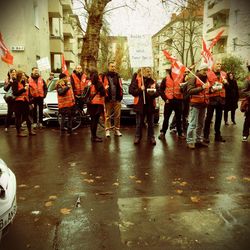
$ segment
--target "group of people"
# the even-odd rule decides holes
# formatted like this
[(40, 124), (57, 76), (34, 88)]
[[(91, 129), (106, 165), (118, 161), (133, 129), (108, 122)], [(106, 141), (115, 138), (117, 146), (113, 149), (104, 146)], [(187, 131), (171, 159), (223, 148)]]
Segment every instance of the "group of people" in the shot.
[[(147, 136), (150, 144), (156, 145), (154, 130), (154, 116), (156, 104), (156, 98), (160, 96), (164, 102), (164, 118), (158, 139), (165, 140), (165, 136), (169, 126), (169, 120), (173, 110), (175, 115), (170, 127), (176, 128), (178, 138), (186, 140), (188, 148), (193, 149), (197, 147), (207, 147), (210, 141), (210, 126), (215, 112), (214, 130), (216, 142), (226, 142), (221, 133), (221, 125), (224, 109), (224, 117), (225, 125), (228, 126), (228, 112), (231, 111), (231, 121), (235, 126), (235, 111), (238, 107), (239, 93), (237, 83), (232, 72), (227, 73), (221, 70), (221, 61), (217, 60), (210, 71), (207, 64), (201, 63), (194, 75), (190, 69), (186, 71), (183, 78), (173, 76), (172, 68), (166, 70), (166, 75), (159, 86), (154, 79), (152, 69), (148, 67), (139, 69), (133, 76), (129, 88), (129, 92), (134, 98), (134, 109), (136, 113), (136, 124), (134, 144), (139, 144), (142, 138), (142, 132), (146, 120), (147, 126)], [(60, 130), (64, 133), (64, 121), (68, 116), (67, 133), (72, 134), (72, 121), (76, 105), (82, 110), (84, 103), (84, 95), (89, 94), (87, 106), (91, 119), (91, 142), (103, 142), (102, 138), (97, 135), (97, 124), (102, 115), (105, 120), (105, 136), (109, 138), (113, 130), (115, 136), (122, 136), (120, 129), (121, 101), (123, 97), (122, 81), (116, 70), (116, 63), (113, 61), (108, 63), (108, 71), (100, 75), (96, 69), (90, 70), (85, 74), (79, 64), (69, 78), (64, 72), (59, 75), (59, 79), (56, 85), (59, 112), (62, 118)], [(22, 122), (26, 121), (28, 130), (30, 135), (35, 135), (31, 125), (30, 113), (34, 123), (42, 127), (43, 101), (47, 93), (47, 85), (54, 76), (52, 72), (46, 83), (39, 74), (38, 68), (34, 67), (30, 78), (23, 72), (12, 69), (8, 73), (8, 78), (5, 85), (5, 92), (12, 88), (15, 98), (13, 102), (8, 103), (8, 114), (6, 120), (6, 131), (8, 129), (13, 111), (15, 111), (17, 136), (28, 136), (21, 129)], [(250, 121), (250, 108), (245, 113), (245, 117), (242, 140), (247, 141), (249, 135)], [(250, 100), (250, 77), (248, 77), (243, 95)], [(113, 127), (111, 123), (111, 114), (113, 118)]]

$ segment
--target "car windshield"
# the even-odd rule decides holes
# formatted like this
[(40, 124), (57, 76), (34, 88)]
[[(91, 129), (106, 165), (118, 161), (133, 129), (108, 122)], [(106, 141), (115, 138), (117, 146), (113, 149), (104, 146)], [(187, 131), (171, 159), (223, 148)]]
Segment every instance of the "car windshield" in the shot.
[(123, 94), (125, 95), (129, 95), (129, 85), (128, 84), (124, 84), (124, 82), (122, 86), (123, 88)]
[(0, 94), (5, 94), (7, 92), (4, 91), (4, 87), (0, 87)]
[(55, 79), (51, 80), (51, 81), (48, 86), (48, 92), (54, 91), (56, 86), (56, 84), (58, 80), (56, 77)]

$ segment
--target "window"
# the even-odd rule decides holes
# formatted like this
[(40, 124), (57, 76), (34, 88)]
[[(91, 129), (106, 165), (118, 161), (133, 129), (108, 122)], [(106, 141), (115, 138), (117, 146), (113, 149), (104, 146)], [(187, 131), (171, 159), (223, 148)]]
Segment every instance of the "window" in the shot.
[(233, 51), (236, 51), (237, 47), (237, 44), (238, 38), (233, 38)]
[(39, 30), (39, 13), (38, 6), (37, 2), (34, 2), (33, 8), (34, 12), (34, 22), (35, 28), (36, 26)]

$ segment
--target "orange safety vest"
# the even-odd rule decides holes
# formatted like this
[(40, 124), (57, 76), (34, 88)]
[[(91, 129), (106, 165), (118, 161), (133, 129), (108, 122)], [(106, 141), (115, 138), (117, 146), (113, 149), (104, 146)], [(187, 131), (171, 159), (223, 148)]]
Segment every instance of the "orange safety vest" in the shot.
[(178, 81), (174, 81), (169, 75), (166, 78), (166, 83), (165, 94), (168, 100), (169, 99), (183, 99), (183, 94), (181, 92), (180, 87), (180, 83), (182, 82)]
[(209, 94), (209, 97), (221, 96), (221, 97), (225, 98), (225, 92), (224, 83), (223, 85), (222, 80), (226, 78), (227, 74), (223, 71), (220, 71), (220, 76), (219, 80), (215, 73), (215, 72), (211, 70), (207, 72), (208, 82), (209, 80), (210, 86), (211, 88), (215, 83), (216, 82), (220, 83), (222, 85), (222, 89)]
[[(65, 93), (66, 94), (62, 96), (57, 93), (58, 101), (58, 107), (59, 109), (69, 107), (71, 107), (75, 105), (75, 101), (74, 94), (72, 88), (68, 88), (70, 89)], [(68, 86), (64, 83), (62, 83), (61, 86), (63, 88), (67, 87)]]
[[(25, 101), (29, 102), (29, 89), (28, 89), (20, 95), (15, 98), (15, 101)], [(23, 88), (24, 90), (24, 87), (22, 83), (20, 82), (18, 82), (18, 91), (22, 90)]]
[[(209, 100), (209, 87), (207, 87), (197, 94), (193, 95), (191, 95), (191, 97), (190, 102), (193, 103), (197, 103), (204, 104), (202, 103), (208, 104)], [(200, 80), (196, 79), (196, 87), (202, 87), (203, 83)]]
[(82, 95), (85, 87), (86, 87), (87, 83), (87, 78), (85, 74), (82, 74), (81, 79), (81, 81), (75, 73), (72, 73), (72, 77), (74, 81), (75, 86), (74, 90), (74, 94), (77, 95)]
[[(108, 96), (108, 89), (106, 89), (106, 85), (107, 87), (109, 84), (109, 82), (107, 76), (104, 76), (104, 78), (103, 82), (106, 92), (106, 96)], [(119, 78), (120, 93), (121, 97), (123, 93), (122, 84), (121, 78)]]
[(90, 96), (95, 97), (91, 100), (91, 104), (99, 104), (104, 105), (104, 97), (101, 96), (100, 93), (97, 93), (96, 95), (96, 89), (94, 85), (92, 84), (91, 83), (90, 90)]
[[(141, 88), (142, 84), (142, 78), (137, 75), (137, 78), (136, 79), (138, 83), (138, 88)], [(134, 99), (134, 105), (137, 105), (139, 101), (139, 96), (135, 96)], [(151, 88), (155, 87), (156, 83), (155, 85), (155, 81), (150, 87), (153, 87)], [(153, 105), (156, 106), (156, 102), (154, 98)]]
[(42, 78), (40, 76), (38, 79), (37, 84), (31, 76), (29, 79), (29, 81), (30, 93), (32, 97), (44, 97), (44, 83)]

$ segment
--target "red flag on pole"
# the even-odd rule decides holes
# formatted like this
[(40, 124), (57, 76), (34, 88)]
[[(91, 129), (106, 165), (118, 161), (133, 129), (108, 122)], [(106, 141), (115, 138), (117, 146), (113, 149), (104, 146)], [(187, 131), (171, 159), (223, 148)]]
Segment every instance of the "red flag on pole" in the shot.
[(209, 47), (210, 51), (212, 48), (218, 41), (221, 37), (223, 32), (225, 31), (223, 30), (221, 30), (212, 41)]
[(13, 57), (8, 49), (4, 43), (1, 32), (0, 34), (0, 50), (1, 60), (8, 64), (13, 64)]
[(62, 54), (62, 60), (61, 65), (62, 69), (62, 73), (67, 74), (65, 75), (69, 76), (69, 72), (68, 72), (64, 57), (64, 54)]
[(176, 81), (182, 81), (186, 68), (186, 66), (185, 66), (179, 61), (177, 59), (170, 55), (170, 53), (165, 50), (163, 50), (163, 52), (167, 59), (170, 61), (172, 69), (172, 76), (175, 82)]
[(208, 49), (206, 44), (203, 38), (202, 41), (202, 50), (201, 55), (203, 56), (204, 60), (205, 63), (208, 64), (208, 65), (211, 70), (213, 63), (213, 57), (211, 52), (210, 49)]

